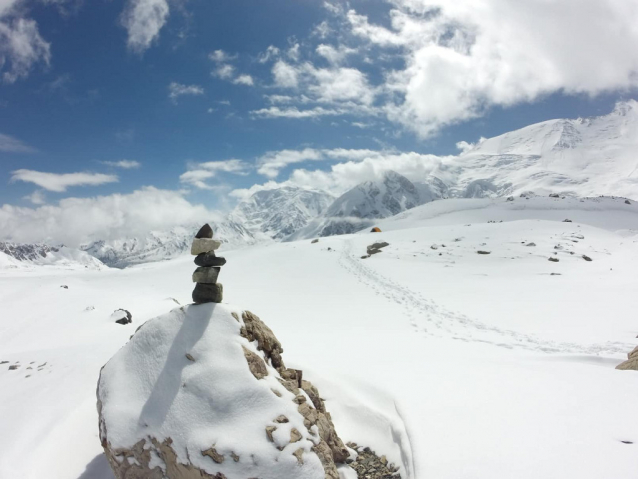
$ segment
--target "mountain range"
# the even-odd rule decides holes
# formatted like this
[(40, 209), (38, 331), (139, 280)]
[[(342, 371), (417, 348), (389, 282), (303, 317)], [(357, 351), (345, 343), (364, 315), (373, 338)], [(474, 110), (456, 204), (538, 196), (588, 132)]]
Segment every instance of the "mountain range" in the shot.
[[(586, 119), (562, 119), (546, 121), (472, 144), (464, 144), (463, 152), (458, 156), (441, 158), (440, 164), (426, 177), (410, 177), (391, 170), (384, 171), (376, 180), (363, 182), (336, 198), (330, 193), (290, 186), (261, 190), (239, 203), (223, 220), (210, 223), (228, 248), (270, 241), (284, 241), (352, 233), (371, 226), (379, 219), (390, 217), (428, 202), (444, 198), (474, 198), (518, 195), (531, 192), (538, 195), (559, 194), (566, 196), (615, 196), (638, 198), (638, 101), (620, 102), (610, 114)], [(109, 266), (120, 267), (172, 258), (188, 250), (192, 236), (201, 225), (184, 225), (168, 231), (155, 231), (144, 237), (124, 238), (112, 241), (98, 241), (82, 246), (81, 250)], [(4, 254), (20, 261), (37, 262), (58, 252), (50, 245), (10, 245), (0, 249)]]

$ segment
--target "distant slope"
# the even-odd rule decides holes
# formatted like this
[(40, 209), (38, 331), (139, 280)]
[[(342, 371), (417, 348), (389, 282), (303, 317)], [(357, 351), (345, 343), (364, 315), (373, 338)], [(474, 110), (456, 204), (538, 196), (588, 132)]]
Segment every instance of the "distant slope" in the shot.
[(249, 198), (241, 202), (237, 206), (229, 215), (230, 220), (240, 224), (257, 237), (280, 240), (296, 232), (304, 227), (314, 218), (323, 213), (334, 200), (333, 196), (325, 192), (286, 186), (275, 189), (258, 191)]
[[(168, 231), (154, 231), (143, 237), (126, 238), (108, 241), (98, 241), (82, 246), (83, 250), (110, 266), (120, 268), (132, 265), (156, 261), (161, 261), (173, 258), (183, 254), (189, 250), (194, 236), (201, 225), (194, 225), (175, 227)], [(256, 239), (243, 225), (232, 221), (210, 222), (213, 228), (215, 237), (221, 240), (223, 244), (222, 248), (233, 247), (256, 243)]]
[(632, 100), (618, 104), (612, 113), (594, 118), (570, 120), (560, 119), (539, 123), (480, 142), (460, 156), (444, 162), (440, 170), (433, 173), (433, 177), (444, 177), (450, 189), (449, 197), (491, 197), (517, 195), (523, 192), (532, 191), (540, 195), (546, 195), (552, 192), (582, 197), (605, 195), (638, 198), (638, 102)]
[(620, 233), (624, 236), (638, 236), (638, 204), (621, 198), (604, 197), (586, 198), (575, 198), (571, 197), (557, 198), (531, 196), (519, 198), (509, 201), (503, 198), (457, 199), (449, 199), (426, 204), (387, 219), (378, 221), (377, 225), (383, 232), (423, 227), (465, 224), (468, 229), (474, 224), (493, 222), (503, 222), (525, 220), (544, 220), (562, 222), (569, 220), (577, 224), (585, 224), (606, 230)]
[(55, 247), (44, 244), (21, 244), (9, 242), (0, 242), (0, 269), (15, 269), (26, 268), (34, 266), (49, 266), (67, 269), (100, 269), (105, 268), (104, 264), (96, 258), (85, 252), (77, 249), (64, 246)]

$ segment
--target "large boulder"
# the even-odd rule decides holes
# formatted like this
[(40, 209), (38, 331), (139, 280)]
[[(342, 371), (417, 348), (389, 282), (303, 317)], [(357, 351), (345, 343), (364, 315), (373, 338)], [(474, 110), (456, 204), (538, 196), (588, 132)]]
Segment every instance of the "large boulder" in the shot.
[(633, 351), (628, 354), (628, 360), (627, 360), (616, 367), (616, 369), (621, 370), (638, 370), (638, 345)]
[(336, 464), (345, 462), (349, 454), (338, 435), (316, 387), (302, 377), (302, 372), (286, 368), (281, 357), (283, 349), (272, 331), (255, 314), (225, 305), (209, 303), (182, 307), (145, 323), (132, 338), (102, 369), (97, 389), (100, 439), (108, 460), (117, 479), (250, 479), (339, 479)]

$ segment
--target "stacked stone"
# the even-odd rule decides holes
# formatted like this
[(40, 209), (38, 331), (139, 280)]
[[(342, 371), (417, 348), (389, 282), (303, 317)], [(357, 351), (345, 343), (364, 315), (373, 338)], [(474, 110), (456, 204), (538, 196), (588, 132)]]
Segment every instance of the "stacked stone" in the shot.
[(192, 294), (192, 298), (195, 304), (210, 303), (221, 303), (223, 295), (223, 287), (221, 283), (217, 283), (220, 267), (226, 263), (225, 258), (216, 256), (215, 251), (221, 246), (221, 242), (213, 239), (213, 231), (209, 224), (205, 224), (197, 233), (191, 247), (191, 254), (196, 256), (194, 262), (198, 267), (193, 274), (192, 279), (196, 286)]

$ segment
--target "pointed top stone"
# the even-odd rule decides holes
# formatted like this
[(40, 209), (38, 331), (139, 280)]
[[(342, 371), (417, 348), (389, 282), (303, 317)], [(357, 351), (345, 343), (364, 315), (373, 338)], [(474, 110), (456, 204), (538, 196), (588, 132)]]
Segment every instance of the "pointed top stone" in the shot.
[(196, 238), (212, 238), (213, 236), (213, 231), (210, 225), (206, 224), (200, 228), (195, 237)]

